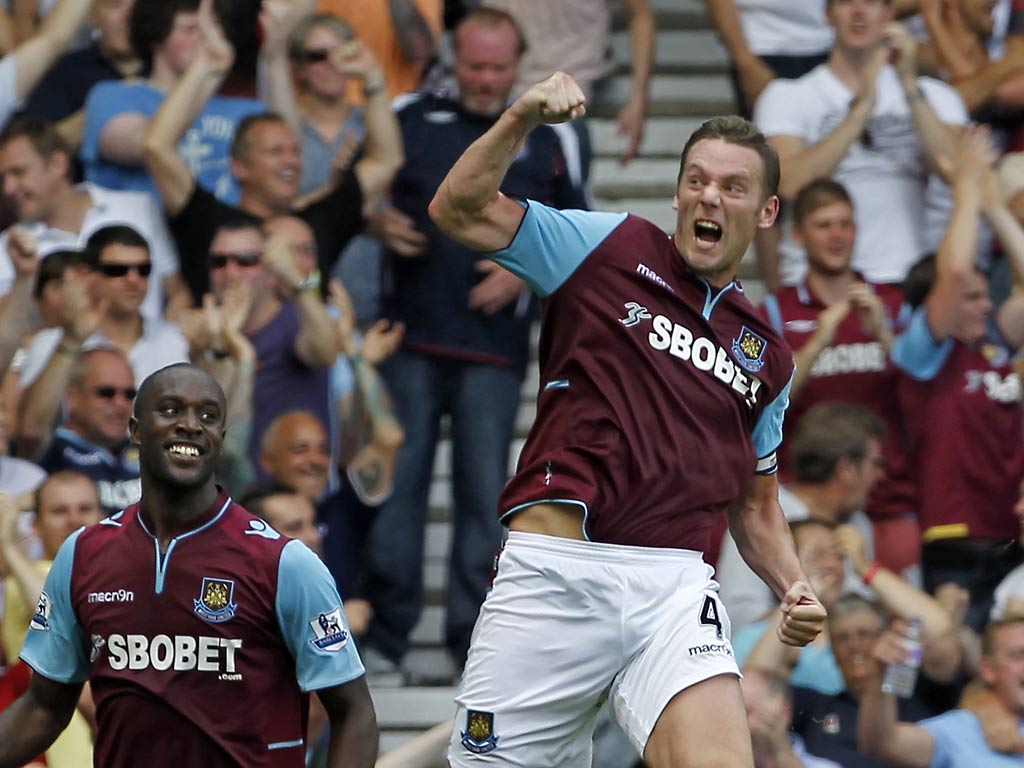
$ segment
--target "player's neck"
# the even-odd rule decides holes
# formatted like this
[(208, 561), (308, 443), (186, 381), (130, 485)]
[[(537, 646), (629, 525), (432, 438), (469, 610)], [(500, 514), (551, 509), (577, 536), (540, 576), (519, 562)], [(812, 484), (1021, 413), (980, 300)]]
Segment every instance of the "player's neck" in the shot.
[(831, 274), (811, 269), (807, 277), (807, 285), (817, 298), (827, 306), (830, 306), (846, 299), (850, 287), (856, 280), (856, 276), (852, 271), (848, 270), (838, 274)]
[(141, 509), (147, 521), (153, 528), (152, 533), (159, 541), (161, 550), (165, 550), (172, 538), (189, 528), (190, 524), (208, 512), (217, 498), (218, 490), (212, 479), (203, 485), (193, 488), (176, 488), (147, 481), (143, 476), (143, 491), (141, 503)]

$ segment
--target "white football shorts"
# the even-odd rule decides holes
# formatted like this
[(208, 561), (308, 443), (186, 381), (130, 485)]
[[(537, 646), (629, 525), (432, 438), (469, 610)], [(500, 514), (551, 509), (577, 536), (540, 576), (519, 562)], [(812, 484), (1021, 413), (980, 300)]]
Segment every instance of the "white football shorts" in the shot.
[(719, 674), (739, 675), (730, 640), (730, 625), (709, 566), (699, 552), (593, 543), (511, 531), (499, 561), (495, 583), (481, 609), (457, 700), (456, 720), (448, 755), (451, 766), (514, 766), (518, 768), (590, 768), (593, 722), (600, 706), (610, 697), (614, 715), (641, 755), (664, 707), (680, 691)]

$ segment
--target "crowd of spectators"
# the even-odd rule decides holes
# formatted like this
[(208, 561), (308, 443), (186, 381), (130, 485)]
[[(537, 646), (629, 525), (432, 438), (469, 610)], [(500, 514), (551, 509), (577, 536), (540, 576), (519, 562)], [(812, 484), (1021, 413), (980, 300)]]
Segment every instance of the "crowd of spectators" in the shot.
[[(502, 534), (496, 502), (506, 480), (537, 306), (522, 280), (439, 233), (426, 208), (449, 168), (522, 88), (562, 68), (596, 101), (609, 83), (608, 35), (614, 5), (601, 0), (443, 2), (439, 0), (262, 0), (16, 0), (0, 7), (0, 437), (0, 708), (25, 688), (28, 671), (16, 656), (47, 569), (67, 533), (139, 500), (137, 448), (126, 439), (133, 398), (142, 379), (165, 365), (190, 359), (210, 371), (228, 394), (229, 427), (217, 480), (248, 508), (319, 554), (335, 577), (369, 674), (410, 679), (405, 659), (425, 601), (424, 550), (439, 437), (451, 435), (451, 538), (443, 639), (453, 665), (436, 682), (458, 675)], [(764, 315), (793, 348), (796, 364), (780, 466), (781, 500), (802, 563), (829, 615), (828, 631), (798, 654), (775, 636), (778, 605), (724, 532), (716, 566), (743, 680), (757, 767), (1024, 765), (1024, 426), (1020, 379), (1024, 316), (1024, 2), (1011, 0), (705, 0), (709, 17), (729, 54), (737, 110), (753, 120), (780, 155), (783, 217), (755, 243)], [(506, 179), (505, 192), (564, 208), (586, 208), (593, 139), (587, 119), (532, 132)], [(627, 163), (640, 151), (651, 98), (656, 16), (647, 0), (620, 0), (630, 41), (629, 89), (615, 116)], [(886, 666), (905, 658), (904, 632), (919, 623), (924, 656), (914, 697), (897, 701), (879, 685)], [(87, 688), (67, 734), (44, 758), (52, 767), (90, 764), (91, 699)], [(617, 768), (615, 747), (613, 735), (595, 764)], [(324, 713), (312, 712), (311, 730), (323, 729)]]

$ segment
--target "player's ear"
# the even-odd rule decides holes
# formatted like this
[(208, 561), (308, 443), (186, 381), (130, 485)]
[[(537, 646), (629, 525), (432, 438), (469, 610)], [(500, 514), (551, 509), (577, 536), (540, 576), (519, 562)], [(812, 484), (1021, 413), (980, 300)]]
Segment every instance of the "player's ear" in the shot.
[(778, 196), (772, 195), (767, 198), (763, 204), (759, 215), (758, 226), (759, 229), (768, 229), (772, 227), (778, 215), (780, 207), (780, 202)]
[(132, 443), (137, 445), (141, 442), (138, 437), (138, 431), (139, 423), (137, 418), (133, 415), (129, 417), (128, 430), (129, 437)]

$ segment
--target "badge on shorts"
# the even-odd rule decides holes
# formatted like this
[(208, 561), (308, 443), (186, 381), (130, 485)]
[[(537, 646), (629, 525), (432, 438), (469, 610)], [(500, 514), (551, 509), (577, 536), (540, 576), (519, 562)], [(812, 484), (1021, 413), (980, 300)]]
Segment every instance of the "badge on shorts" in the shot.
[(751, 372), (759, 372), (764, 366), (765, 362), (763, 358), (768, 343), (766, 339), (743, 326), (737, 338), (732, 341), (732, 349), (733, 355), (741, 367)]
[(200, 598), (193, 598), (194, 606), (194, 612), (201, 618), (212, 623), (220, 623), (225, 622), (235, 617), (237, 610), (237, 605), (232, 601), (235, 584), (233, 580), (219, 579), (208, 577), (203, 578)]
[(468, 750), (476, 754), (487, 754), (496, 748), (499, 737), (494, 734), (494, 713), (469, 709), (467, 713), (466, 730), (461, 732), (461, 743)]

